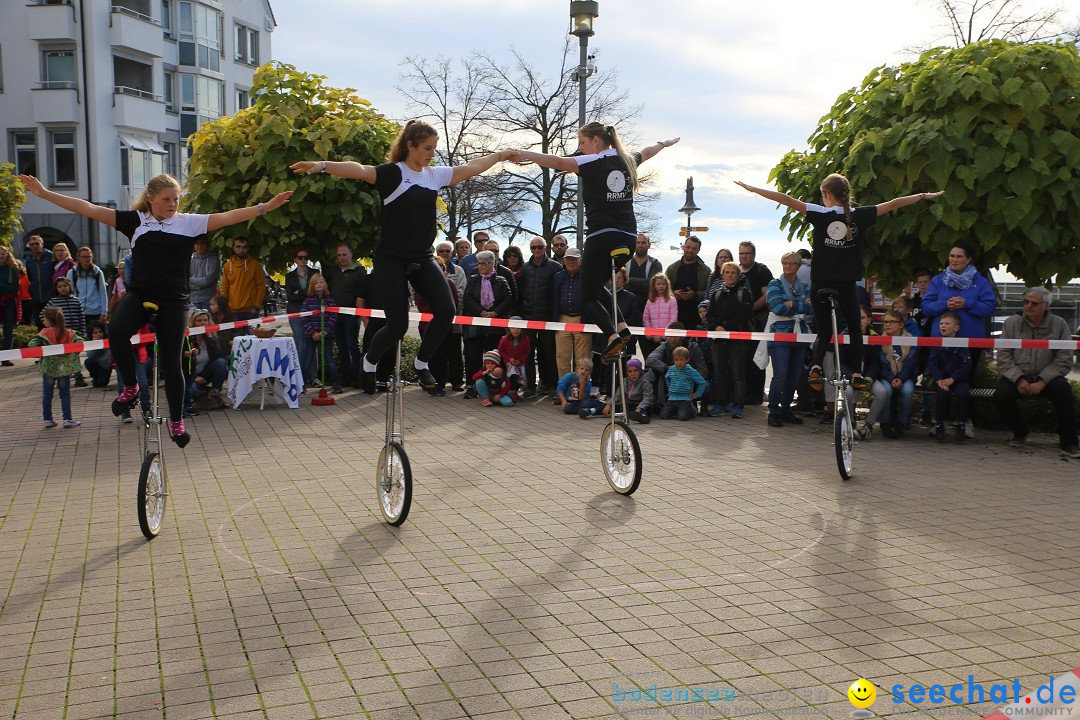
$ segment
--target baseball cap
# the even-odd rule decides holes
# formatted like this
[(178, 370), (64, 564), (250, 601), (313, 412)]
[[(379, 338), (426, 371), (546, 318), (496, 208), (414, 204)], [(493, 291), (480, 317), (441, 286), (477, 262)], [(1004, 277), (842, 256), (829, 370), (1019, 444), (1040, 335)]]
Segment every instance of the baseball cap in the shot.
[(564, 257), (571, 258), (581, 258), (581, 253), (579, 249), (575, 247), (571, 246), (566, 251)]

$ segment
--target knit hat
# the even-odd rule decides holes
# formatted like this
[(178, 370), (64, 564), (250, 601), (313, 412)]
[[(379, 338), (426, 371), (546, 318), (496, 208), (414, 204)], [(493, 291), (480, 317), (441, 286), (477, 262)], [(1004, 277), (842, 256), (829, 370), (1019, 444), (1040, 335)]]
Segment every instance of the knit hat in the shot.
[(643, 369), (641, 361), (636, 358), (631, 358), (627, 363), (627, 368), (636, 368), (640, 373)]
[(491, 361), (498, 365), (501, 365), (501, 356), (498, 350), (489, 350), (484, 353), (483, 358), (483, 362)]

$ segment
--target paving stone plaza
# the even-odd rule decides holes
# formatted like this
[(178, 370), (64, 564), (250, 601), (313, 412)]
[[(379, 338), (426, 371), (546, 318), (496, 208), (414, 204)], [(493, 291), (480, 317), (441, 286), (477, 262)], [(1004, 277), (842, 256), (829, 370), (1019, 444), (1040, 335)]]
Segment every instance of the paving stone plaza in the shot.
[(42, 430), (39, 377), (30, 360), (0, 373), (0, 717), (78, 720), (89, 718), (374, 719), (849, 717), (848, 685), (862, 676), (877, 685), (876, 715), (984, 717), (1000, 703), (893, 704), (889, 688), (977, 683), (1021, 684), (1024, 694), (1080, 664), (1080, 463), (1059, 457), (1054, 436), (1040, 436), (1023, 451), (1006, 447), (1005, 434), (981, 430), (966, 445), (939, 445), (918, 431), (899, 441), (876, 438), (856, 448), (856, 478), (844, 484), (837, 476), (829, 427), (767, 428), (764, 408), (749, 408), (745, 417), (656, 422), (637, 429), (645, 461), (643, 485), (631, 498), (610, 492), (599, 469), (600, 421), (563, 416), (545, 400), (492, 410), (454, 394), (442, 399), (407, 391), (407, 444), (416, 484), (412, 513), (400, 529), (384, 525), (375, 506), (374, 463), (382, 441), (383, 401), (351, 390), (332, 408), (256, 405), (202, 414), (188, 424), (195, 438), (185, 451), (166, 446), (171, 494), (162, 535), (147, 543), (136, 522), (137, 425), (120, 425), (107, 411), (113, 390), (73, 389), (77, 428)]

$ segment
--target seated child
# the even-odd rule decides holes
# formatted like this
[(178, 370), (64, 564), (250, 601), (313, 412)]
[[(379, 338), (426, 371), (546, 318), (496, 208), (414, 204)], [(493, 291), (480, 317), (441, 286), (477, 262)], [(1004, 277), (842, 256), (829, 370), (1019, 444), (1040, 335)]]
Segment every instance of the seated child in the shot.
[[(86, 351), (86, 357), (84, 364), (90, 376), (93, 387), (98, 388), (108, 387), (112, 374), (112, 365), (111, 352), (107, 347), (102, 349)], [(100, 323), (95, 323), (90, 329), (90, 340), (99, 341), (107, 339), (104, 326)]]
[[(957, 443), (965, 440), (969, 408), (970, 379), (972, 372), (971, 354), (969, 348), (941, 347), (931, 348), (927, 365), (927, 374), (933, 379), (936, 392), (935, 425), (935, 436), (938, 442), (945, 442), (946, 434), (944, 426), (952, 398), (956, 398), (956, 427), (954, 436)], [(940, 315), (939, 324), (941, 336), (948, 338), (955, 337), (960, 327), (960, 318), (956, 313), (949, 311)]]
[(577, 414), (582, 417), (581, 410), (604, 411), (604, 405), (598, 400), (591, 396), (592, 386), (590, 378), (593, 367), (592, 361), (582, 358), (577, 365), (577, 372), (569, 372), (561, 378), (556, 387), (556, 392), (564, 413), (569, 414)]
[(477, 395), (482, 399), (482, 404), (486, 407), (491, 407), (495, 405), (509, 406), (514, 403), (510, 395), (510, 383), (502, 367), (502, 359), (498, 350), (487, 350), (483, 356), (483, 367), (474, 374), (472, 378)]
[[(914, 384), (918, 374), (918, 354), (915, 346), (890, 345), (880, 347), (881, 358), (880, 377), (873, 383), (871, 391), (873, 396), (870, 411), (866, 419), (866, 426), (871, 429), (875, 421), (879, 421), (884, 437), (897, 439), (901, 438), (909, 423), (914, 394)], [(911, 337), (904, 329), (905, 319), (901, 313), (891, 310), (885, 314), (884, 336)], [(895, 421), (891, 419), (891, 402), (895, 391), (899, 396), (899, 406)]]
[(703, 395), (707, 387), (705, 380), (699, 372), (689, 365), (690, 353), (686, 347), (676, 347), (673, 351), (673, 365), (668, 368), (665, 377), (667, 388), (667, 399), (660, 412), (660, 417), (666, 419), (677, 417), (682, 421), (689, 421), (697, 414), (694, 401)]
[[(649, 424), (651, 420), (651, 407), (654, 397), (653, 387), (648, 373), (643, 372), (642, 362), (636, 358), (632, 358), (627, 362), (624, 380), (624, 386), (629, 410), (627, 414), (628, 418), (642, 424)], [(606, 416), (610, 415), (612, 408), (621, 409), (621, 394), (616, 392), (600, 414)], [(597, 412), (581, 410), (578, 415), (586, 419)]]
[[(530, 341), (524, 330), (520, 328), (510, 327), (498, 343), (498, 351), (506, 367), (506, 373), (510, 383), (512, 400), (516, 402), (521, 399), (520, 390), (525, 387), (525, 372), (527, 360), (531, 351)], [(512, 316), (510, 320), (521, 320), (521, 316)]]

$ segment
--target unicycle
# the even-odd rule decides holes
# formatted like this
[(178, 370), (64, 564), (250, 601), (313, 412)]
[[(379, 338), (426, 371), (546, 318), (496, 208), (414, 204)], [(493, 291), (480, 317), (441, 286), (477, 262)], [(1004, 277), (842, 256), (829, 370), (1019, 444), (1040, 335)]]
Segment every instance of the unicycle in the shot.
[[(136, 504), (140, 529), (149, 541), (158, 535), (163, 521), (168, 493), (166, 465), (162, 451), (161, 428), (167, 419), (159, 414), (158, 368), (159, 364), (157, 341), (155, 336), (153, 352), (153, 369), (151, 383), (151, 406), (149, 412), (142, 411), (143, 428), (140, 437), (140, 446), (143, 456), (139, 479)], [(152, 315), (157, 312), (159, 306), (145, 301), (142, 306)]]
[(818, 291), (818, 297), (823, 298), (829, 303), (832, 323), (834, 362), (835, 369), (832, 378), (827, 381), (836, 389), (833, 430), (836, 461), (839, 472), (843, 480), (851, 479), (853, 471), (854, 423), (852, 403), (849, 399), (848, 392), (851, 382), (844, 377), (841, 365), (840, 346), (837, 315), (839, 293), (835, 289), (824, 288)]
[(388, 382), (376, 384), (386, 390), (386, 420), (384, 445), (378, 457), (376, 485), (378, 505), (384, 521), (393, 526), (399, 526), (406, 521), (411, 505), (412, 485), (411, 467), (404, 446), (404, 398), (403, 387), (409, 383), (400, 379), (401, 341), (397, 342), (393, 374)]
[[(623, 381), (625, 350), (625, 345), (611, 361), (612, 412), (601, 438), (601, 464), (607, 481), (612, 489), (619, 494), (630, 495), (639, 487), (642, 475), (642, 457), (639, 444), (630, 426), (626, 395)], [(618, 267), (615, 261), (620, 255), (629, 255), (630, 249), (623, 247), (612, 250), (612, 274), (611, 289), (613, 322), (618, 325), (618, 312), (616, 294), (616, 275)]]

